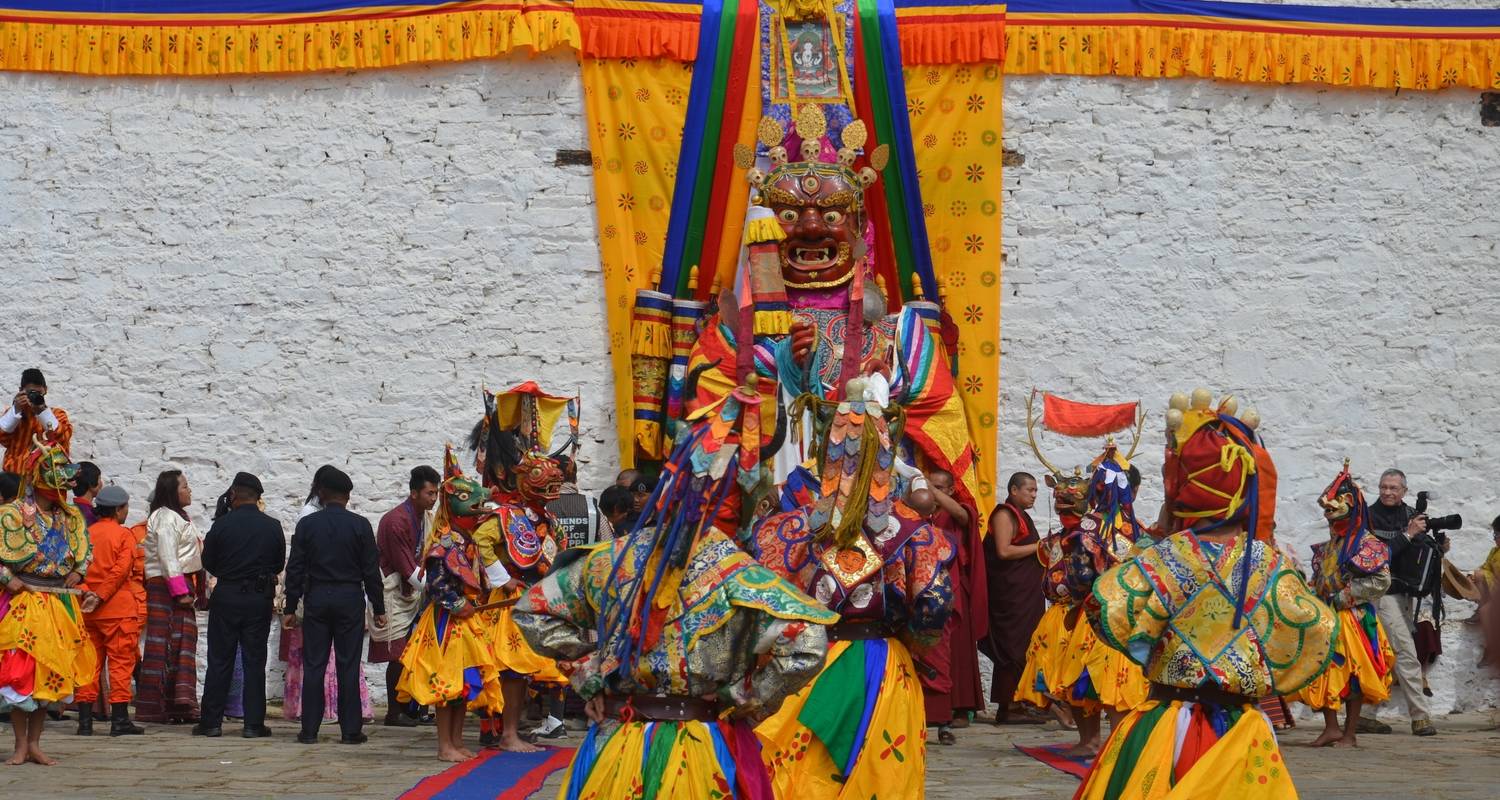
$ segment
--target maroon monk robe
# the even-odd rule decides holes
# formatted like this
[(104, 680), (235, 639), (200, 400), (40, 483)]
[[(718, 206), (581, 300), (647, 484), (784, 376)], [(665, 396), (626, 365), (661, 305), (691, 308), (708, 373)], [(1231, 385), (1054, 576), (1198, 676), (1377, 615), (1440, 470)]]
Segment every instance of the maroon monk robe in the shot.
[(986, 634), (989, 623), (983, 542), (979, 534), (977, 509), (959, 499), (969, 516), (969, 525), (962, 525), (945, 511), (940, 509), (930, 517), (931, 523), (948, 537), (957, 555), (949, 571), (954, 591), (953, 607), (940, 641), (929, 650), (918, 654), (920, 674), (929, 724), (949, 724), (955, 713), (984, 709), (983, 692), (978, 663), (978, 643)]
[[(1000, 704), (997, 715), (1003, 719), (1011, 704), (1020, 678), (1030, 640), (1045, 610), (1041, 584), (1044, 572), (1041, 562), (1034, 556), (1015, 559), (1001, 559), (995, 548), (996, 535), (993, 529), (983, 548), (988, 589), (988, 634), (980, 643), (980, 649), (994, 664), (990, 701)], [(1039, 541), (1036, 527), (1027, 512), (1004, 502), (996, 508), (1012, 515), (1018, 526), (1012, 544), (1025, 545)]]

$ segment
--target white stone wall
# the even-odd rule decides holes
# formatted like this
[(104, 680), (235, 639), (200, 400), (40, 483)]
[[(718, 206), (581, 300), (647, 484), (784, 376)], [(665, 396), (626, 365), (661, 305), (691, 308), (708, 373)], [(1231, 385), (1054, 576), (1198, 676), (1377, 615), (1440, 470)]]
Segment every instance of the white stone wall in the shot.
[[(1025, 399), (1032, 386), (1096, 403), (1142, 400), (1151, 416), (1137, 462), (1147, 477), (1139, 508), (1149, 521), (1159, 505), (1163, 413), (1168, 395), (1200, 385), (1239, 396), (1243, 407), (1256, 407), (1280, 475), (1277, 534), (1303, 559), (1311, 542), (1326, 534), (1314, 500), (1348, 457), (1372, 497), (1380, 471), (1393, 465), (1408, 472), (1412, 489), (1438, 490), (1433, 513), (1462, 513), (1467, 526), (1454, 537), (1453, 562), (1476, 567), (1491, 546), (1487, 525), (1500, 511), (1500, 491), (1493, 480), (1500, 423), (1488, 410), (1500, 362), (1500, 283), (1493, 278), (1500, 227), (1492, 209), (1500, 194), (1489, 174), (1500, 155), (1500, 130), (1479, 126), (1478, 92), (1392, 93), (1228, 85), (1202, 81), (1151, 81), (1069, 78), (1012, 78), (1007, 85), (1005, 142), (1026, 160), (1006, 171), (1000, 474), (1041, 469), (1025, 440)], [(1473, 675), (1478, 654), (1472, 630), (1457, 623), (1473, 606), (1451, 602), (1444, 656), (1431, 673), (1438, 711), (1496, 701), (1496, 684)], [(1065, 470), (1096, 455), (1100, 442), (1045, 437), (1044, 453)]]
[[(438, 464), (444, 441), (458, 441), (476, 417), (480, 382), (499, 388), (527, 378), (584, 395), (583, 486), (596, 491), (613, 477), (616, 456), (589, 170), (552, 165), (557, 148), (587, 148), (577, 67), (566, 55), (386, 71), (232, 80), (153, 81), (0, 74), (0, 296), (14, 327), (0, 367), (0, 388), (27, 365), (47, 368), (55, 402), (76, 415), (75, 455), (94, 460), (142, 501), (157, 470), (181, 466), (194, 484), (200, 524), (234, 470), (256, 471), (267, 484), (269, 508), (290, 526), (314, 468), (332, 461), (356, 480), (355, 509), (374, 518), (399, 499), (412, 464)], [(1032, 385), (1088, 401), (1143, 399), (1152, 417), (1138, 461), (1148, 476), (1142, 509), (1159, 502), (1160, 412), (1169, 393), (1202, 384), (1258, 407), (1281, 472), (1280, 533), (1301, 555), (1321, 530), (1313, 500), (1348, 455), (1368, 484), (1390, 463), (1443, 494), (1433, 509), (1467, 517), (1452, 557), (1469, 568), (1487, 551), (1483, 528), (1500, 509), (1491, 445), (1500, 429), (1488, 406), (1500, 360), (1494, 179), (1500, 131), (1479, 127), (1476, 92), (1398, 94), (1166, 81), (1012, 77), (1006, 93), (1006, 144), (1026, 160), (1007, 170), (1000, 471), (1039, 469), (1024, 442), (1024, 396)], [(1455, 603), (1445, 656), (1433, 673), (1439, 711), (1496, 703), (1496, 689), (1471, 670), (1477, 654)], [(1047, 441), (1049, 456), (1068, 465), (1088, 460), (1098, 443)], [(368, 670), (379, 703), (381, 669)]]
[(568, 55), (442, 67), (233, 80), (131, 80), (0, 73), (0, 293), (12, 333), (0, 363), (0, 385), (11, 387), (24, 366), (45, 367), (54, 404), (73, 412), (76, 457), (93, 460), (136, 497), (136, 519), (158, 470), (182, 467), (195, 490), (194, 517), (206, 531), (215, 499), (238, 469), (256, 472), (266, 485), (268, 507), (291, 530), (315, 467), (331, 461), (356, 482), (352, 508), (375, 519), (404, 496), (408, 469), (423, 462), (440, 468), (444, 442), (460, 443), (480, 414), (479, 387), (503, 388), (531, 378), (560, 393), (583, 392), (582, 483), (599, 488), (614, 478), (616, 456), (589, 168), (553, 166), (557, 148), (587, 149), (578, 67)]

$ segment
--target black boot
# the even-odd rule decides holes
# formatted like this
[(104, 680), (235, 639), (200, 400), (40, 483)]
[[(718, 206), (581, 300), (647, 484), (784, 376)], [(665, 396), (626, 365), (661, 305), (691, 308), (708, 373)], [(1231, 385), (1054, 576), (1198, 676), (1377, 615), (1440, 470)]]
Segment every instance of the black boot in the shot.
[(144, 729), (131, 721), (128, 715), (128, 703), (120, 702), (111, 704), (111, 715), (110, 736), (139, 735), (144, 733)]
[(84, 708), (80, 710), (76, 735), (83, 736), (92, 736), (93, 732), (93, 719), (89, 709)]

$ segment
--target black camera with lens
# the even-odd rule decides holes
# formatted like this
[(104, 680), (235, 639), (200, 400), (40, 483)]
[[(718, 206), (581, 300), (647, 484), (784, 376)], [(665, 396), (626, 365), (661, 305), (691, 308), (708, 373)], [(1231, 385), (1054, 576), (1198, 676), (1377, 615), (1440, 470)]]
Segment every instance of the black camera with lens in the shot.
[[(1435, 535), (1442, 531), (1460, 529), (1462, 525), (1461, 514), (1451, 514), (1445, 516), (1435, 517), (1427, 516), (1427, 531)], [(1429, 491), (1418, 491), (1415, 506), (1415, 515), (1426, 515), (1429, 498)]]
[(45, 407), (45, 394), (38, 390), (32, 389), (26, 391), (27, 400), (33, 409), (39, 411)]

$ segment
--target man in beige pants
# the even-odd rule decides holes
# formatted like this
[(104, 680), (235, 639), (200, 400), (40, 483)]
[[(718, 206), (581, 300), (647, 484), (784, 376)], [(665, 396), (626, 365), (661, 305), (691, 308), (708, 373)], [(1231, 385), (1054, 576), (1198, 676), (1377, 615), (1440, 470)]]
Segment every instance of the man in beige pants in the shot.
[[(1429, 698), (1422, 692), (1423, 676), (1414, 638), (1413, 598), (1402, 593), (1403, 587), (1394, 580), (1388, 592), (1377, 604), (1377, 615), (1396, 654), (1395, 669), (1401, 694), (1406, 700), (1413, 735), (1432, 736), (1437, 733), (1430, 720)], [(1371, 531), (1390, 545), (1393, 568), (1412, 537), (1426, 531), (1426, 515), (1416, 515), (1403, 501), (1407, 491), (1406, 476), (1398, 469), (1389, 469), (1382, 474), (1379, 483), (1379, 500), (1369, 507)]]

